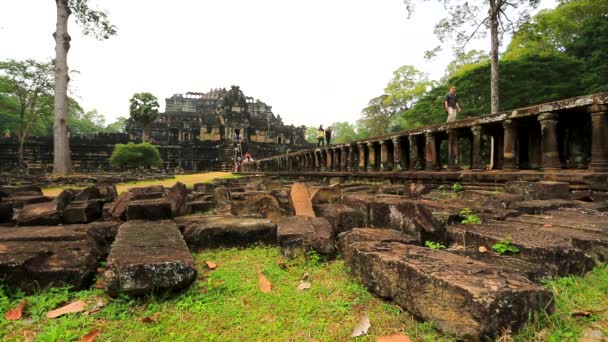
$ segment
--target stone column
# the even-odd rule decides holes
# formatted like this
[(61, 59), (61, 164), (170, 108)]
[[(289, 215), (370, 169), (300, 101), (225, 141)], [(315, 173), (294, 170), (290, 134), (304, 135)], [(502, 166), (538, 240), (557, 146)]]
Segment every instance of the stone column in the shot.
[(321, 163), (321, 167), (320, 170), (322, 171), (326, 171), (327, 159), (327, 153), (325, 149), (321, 149), (320, 152), (321, 160), (320, 158)]
[(380, 155), (381, 158), (380, 163), (380, 170), (384, 171), (388, 171), (392, 170), (393, 162), (393, 156), (389, 151), (389, 150), (387, 142), (388, 141), (382, 140), (378, 143), (380, 143), (381, 154)]
[(393, 145), (393, 168), (395, 171), (399, 171), (403, 170), (403, 166), (404, 161), (402, 158), (403, 153), (402, 150), (401, 141), (399, 137), (396, 137), (392, 139)]
[(337, 171), (341, 170), (340, 169), (341, 161), (341, 153), (340, 148), (336, 147), (334, 147), (333, 149), (332, 147), (333, 153), (333, 165), (332, 170)]
[(356, 171), (357, 167), (356, 163), (355, 165), (356, 160), (355, 155), (355, 144), (349, 144), (348, 151), (348, 171)]
[(313, 153), (314, 157), (314, 169), (315, 171), (319, 171), (321, 166), (321, 162), (320, 158), (319, 151), (315, 150)]
[(537, 117), (541, 125), (541, 135), (542, 141), (541, 145), (542, 157), (542, 168), (546, 170), (555, 169), (561, 169), (561, 162), (559, 157), (559, 153), (557, 135), (557, 129), (558, 117), (556, 113), (546, 112), (548, 113), (542, 113)]
[(329, 171), (333, 171), (333, 149), (329, 148), (327, 148), (326, 151), (327, 155), (326, 156), (326, 170)]
[(367, 171), (375, 171), (376, 169), (376, 157), (375, 150), (373, 144), (375, 143), (371, 142), (367, 142), (368, 152), (368, 158)]
[(415, 171), (421, 168), (419, 157), (420, 154), (417, 142), (416, 136), (414, 135), (409, 135), (408, 138), (409, 142), (410, 162), (409, 169), (413, 171)]
[(481, 149), (482, 125), (476, 125), (471, 127), (472, 136), (471, 149), (471, 170), (479, 170), (484, 169), (484, 167), (481, 155)]
[(591, 112), (592, 128), (591, 153), (591, 161), (589, 165), (589, 168), (594, 171), (608, 171), (608, 106), (592, 105), (589, 110)]
[(439, 169), (439, 165), (437, 149), (436, 137), (434, 133), (425, 133), (425, 138), (426, 142), (425, 149), (425, 159), (426, 163), (425, 170), (435, 170)]
[(366, 158), (365, 151), (366, 145), (365, 147), (364, 143), (359, 143), (357, 144), (358, 148), (359, 156), (359, 161), (358, 170), (361, 171), (365, 171), (366, 169)]
[(452, 170), (456, 170), (460, 169), (458, 162), (458, 132), (454, 129), (450, 129), (447, 131), (448, 135), (448, 169)]
[(517, 139), (517, 128), (512, 120), (508, 119), (508, 120), (503, 121), (504, 136), (503, 145), (503, 159), (504, 157), (503, 166), (504, 169), (518, 169)]
[(349, 148), (347, 146), (343, 146), (342, 148), (341, 146), (340, 161), (340, 167), (341, 171), (347, 171), (348, 169), (348, 159), (349, 151), (348, 153)]

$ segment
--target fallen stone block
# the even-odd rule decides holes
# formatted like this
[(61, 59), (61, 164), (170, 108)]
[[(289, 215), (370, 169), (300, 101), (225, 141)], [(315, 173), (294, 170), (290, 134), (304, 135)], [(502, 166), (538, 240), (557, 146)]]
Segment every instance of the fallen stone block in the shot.
[(42, 190), (40, 186), (32, 185), (26, 185), (22, 186), (0, 186), (0, 198), (7, 197), (12, 196), (10, 197), (27, 196), (42, 196), (43, 194)]
[(290, 194), (292, 207), (295, 215), (300, 216), (315, 217), (315, 214), (312, 205), (309, 192), (305, 184), (300, 182), (298, 182), (293, 184)]
[(435, 187), (419, 183), (407, 182), (404, 186), (403, 191), (403, 195), (407, 197), (414, 198), (418, 198), (423, 195), (425, 195), (432, 191)]
[(126, 218), (127, 207), (129, 203), (133, 198), (134, 194), (130, 192), (122, 192), (113, 203), (110, 213), (113, 218), (119, 219), (124, 221)]
[(301, 255), (306, 255), (308, 251), (313, 250), (322, 255), (331, 256), (334, 254), (335, 250), (331, 225), (327, 220), (323, 218), (303, 216), (287, 216), (279, 219), (277, 225), (277, 234), (279, 246), (283, 255), (287, 257), (291, 258)]
[(505, 183), (505, 191), (508, 193), (519, 195), (528, 200), (541, 200), (564, 199), (569, 199), (570, 195), (569, 183), (564, 182), (546, 181), (533, 182), (521, 181), (513, 181)]
[(361, 212), (357, 211), (352, 208), (340, 203), (328, 203), (324, 204), (319, 204), (314, 207), (318, 217), (324, 217), (332, 226), (334, 236), (343, 232), (348, 231), (356, 227), (363, 227), (365, 220), (363, 215)]
[(71, 224), (86, 223), (94, 221), (101, 218), (102, 212), (102, 208), (103, 202), (99, 200), (84, 200), (82, 201), (74, 200), (61, 212), (62, 222), (66, 224)]
[(428, 205), (401, 196), (387, 195), (350, 194), (343, 197), (343, 203), (351, 207), (365, 216), (364, 226), (369, 227), (390, 228), (399, 230), (418, 239), (422, 243), (427, 240), (438, 241), (445, 241), (446, 237), (445, 225), (434, 217), (433, 213)]
[(168, 200), (162, 197), (161, 199), (133, 200), (127, 203), (126, 216), (127, 221), (136, 220), (146, 220), (153, 221), (170, 219), (172, 216), (171, 206)]
[(215, 187), (214, 184), (210, 183), (197, 183), (193, 185), (193, 189), (194, 191), (203, 193), (208, 194), (212, 194)]
[(184, 215), (187, 213), (187, 204), (186, 206), (187, 198), (187, 189), (185, 185), (181, 182), (177, 182), (174, 186), (169, 189), (166, 196), (170, 204), (173, 217)]
[(311, 195), (311, 201), (313, 205), (317, 204), (328, 203), (333, 203), (339, 200), (341, 196), (341, 190), (338, 184), (337, 186), (320, 187), (313, 191)]
[(382, 297), (393, 299), (399, 305), (417, 317), (433, 323), (436, 328), (443, 332), (455, 335), (458, 339), (468, 341), (481, 341), (497, 337), (505, 328), (514, 331), (526, 322), (533, 313), (544, 310), (550, 314), (553, 310), (553, 296), (551, 292), (533, 283), (523, 275), (503, 269), (499, 269), (492, 265), (453, 254), (448, 252), (394, 242), (359, 242), (349, 245), (352, 250), (345, 262), (354, 274), (373, 292)]
[(74, 200), (80, 201), (95, 200), (112, 201), (117, 198), (117, 191), (114, 185), (108, 184), (101, 184), (99, 185), (91, 186), (83, 189), (78, 192), (75, 196)]
[(352, 250), (351, 245), (357, 242), (396, 242), (406, 244), (410, 244), (419, 245), (419, 241), (416, 239), (397, 230), (381, 228), (354, 228), (352, 230), (339, 235), (336, 245), (337, 249), (342, 253), (345, 260), (351, 257)]
[(132, 295), (141, 295), (157, 291), (186, 289), (196, 278), (196, 270), (193, 259), (175, 223), (171, 221), (130, 221), (121, 225), (107, 261), (107, 267), (104, 275), (105, 289), (110, 296), (117, 296), (121, 293)]
[(598, 261), (605, 260), (608, 256), (608, 235), (592, 233), (581, 230), (553, 227), (546, 227), (513, 222), (499, 222), (495, 221), (474, 225), (454, 225), (448, 226), (448, 234), (450, 239), (457, 244), (473, 248), (484, 246), (491, 250), (494, 245), (507, 241), (511, 245), (517, 248), (519, 252), (507, 254), (511, 256), (544, 266), (552, 275), (563, 276), (572, 274), (581, 275), (591, 270)]
[(276, 198), (265, 192), (250, 192), (248, 193), (243, 193), (242, 200), (232, 201), (231, 206), (231, 214), (238, 216), (250, 216), (266, 218), (270, 219), (274, 222), (283, 215), (282, 211)]
[(284, 187), (282, 182), (278, 181), (270, 181), (263, 184), (266, 190), (269, 191), (275, 191), (275, 190), (279, 191), (283, 190)]
[(256, 218), (247, 218), (231, 216), (224, 216), (198, 215), (179, 216), (175, 220), (188, 246), (193, 250), (198, 250), (208, 248), (246, 246), (258, 243), (265, 243), (269, 244), (276, 243), (277, 235), (277, 226), (269, 220)]
[(17, 225), (22, 226), (49, 226), (61, 224), (60, 210), (59, 212), (57, 205), (54, 201), (52, 202), (40, 203), (36, 204), (26, 205), (22, 208), (16, 211), (14, 219)]
[(229, 203), (231, 199), (231, 197), (229, 189), (225, 187), (215, 187), (213, 191), (214, 201), (219, 205)]
[(110, 222), (82, 225), (15, 227), (7, 227), (0, 229), (0, 276), (11, 289), (20, 289), (30, 293), (50, 286), (71, 286), (77, 289), (85, 288), (90, 284), (96, 271), (98, 259), (107, 253), (109, 244), (116, 234), (117, 224)]
[(187, 203), (187, 212), (192, 214), (195, 213), (202, 213), (210, 211), (214, 209), (215, 207), (215, 202), (211, 201), (205, 201), (199, 200), (201, 201), (192, 201)]

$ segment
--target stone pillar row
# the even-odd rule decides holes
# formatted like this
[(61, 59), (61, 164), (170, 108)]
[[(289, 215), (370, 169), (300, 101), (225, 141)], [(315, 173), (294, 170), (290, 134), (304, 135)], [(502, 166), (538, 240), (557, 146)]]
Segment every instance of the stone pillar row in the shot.
[[(360, 142), (339, 146), (333, 146), (262, 160), (246, 166), (247, 171), (261, 170), (265, 171), (274, 170), (341, 171), (394, 171), (437, 170), (441, 168), (439, 152), (439, 138), (442, 132), (425, 132), (424, 134), (406, 135), (383, 140)], [(536, 118), (540, 126), (540, 131), (536, 136), (528, 123), (518, 119), (507, 119), (499, 123), (503, 127), (487, 124), (487, 128), (479, 124), (470, 127), (470, 134), (463, 128), (451, 128), (446, 131), (448, 140), (448, 170), (460, 170), (458, 143), (459, 137), (469, 137), (471, 145), (471, 170), (482, 170), (486, 168), (482, 159), (482, 136), (485, 134), (494, 138), (494, 168), (502, 168), (506, 170), (517, 170), (521, 159), (519, 142), (523, 138), (528, 150), (527, 165), (540, 167), (545, 170), (557, 170), (562, 168), (558, 138), (559, 113), (554, 112), (540, 112)], [(608, 105), (592, 105), (587, 108), (591, 118), (591, 158), (588, 168), (595, 171), (608, 172)], [(585, 168), (584, 161), (578, 161), (577, 168)]]

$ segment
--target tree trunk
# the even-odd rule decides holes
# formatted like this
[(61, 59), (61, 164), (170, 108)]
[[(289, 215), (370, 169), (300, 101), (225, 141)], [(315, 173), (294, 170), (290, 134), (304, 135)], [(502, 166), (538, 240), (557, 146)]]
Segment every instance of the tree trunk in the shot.
[(499, 106), (500, 99), (499, 88), (499, 44), (498, 29), (499, 9), (496, 0), (491, 0), (490, 17), (491, 48), (490, 54), (491, 64), (491, 78), (490, 82), (491, 92), (491, 112), (492, 114), (500, 112)]
[(21, 136), (19, 136), (19, 144), (17, 154), (18, 168), (20, 168), (23, 162), (24, 158), (24, 147), (25, 137)]
[(146, 133), (145, 129), (146, 128), (142, 129), (142, 143), (145, 143), (146, 141), (146, 137), (145, 133)]
[(67, 56), (70, 45), (70, 37), (68, 33), (68, 21), (71, 11), (68, 5), (68, 0), (56, 0), (57, 14), (56, 32), (53, 34), (56, 43), (55, 50), (56, 55), (53, 61), (55, 85), (54, 86), (54, 124), (53, 128), (54, 138), (54, 154), (53, 173), (57, 175), (65, 175), (71, 173), (72, 165), (69, 144), (68, 119), (68, 98), (67, 91), (69, 79), (68, 73)]

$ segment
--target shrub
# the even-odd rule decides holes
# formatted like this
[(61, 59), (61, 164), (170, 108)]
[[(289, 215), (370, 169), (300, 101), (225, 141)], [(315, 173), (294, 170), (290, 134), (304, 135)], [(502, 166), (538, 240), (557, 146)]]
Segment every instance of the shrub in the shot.
[(135, 144), (131, 142), (127, 144), (117, 144), (109, 160), (110, 166), (117, 168), (136, 168), (142, 166), (146, 167), (155, 166), (162, 166), (162, 161), (158, 149), (154, 146), (148, 143)]

